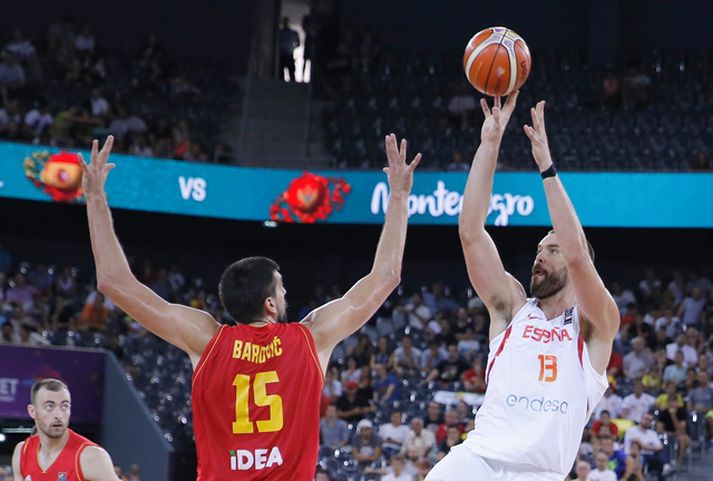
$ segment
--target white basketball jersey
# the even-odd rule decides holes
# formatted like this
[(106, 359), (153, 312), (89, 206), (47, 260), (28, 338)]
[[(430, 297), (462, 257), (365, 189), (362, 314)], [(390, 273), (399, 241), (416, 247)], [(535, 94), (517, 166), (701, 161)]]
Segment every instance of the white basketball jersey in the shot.
[(597, 372), (591, 365), (586, 346), (580, 335), (578, 307), (569, 308), (559, 317), (548, 320), (535, 299), (528, 299), (504, 332), (491, 341), (486, 374), (487, 388), (483, 404), (477, 413), (474, 428), (468, 435), (465, 445), (480, 456), (509, 463), (532, 466), (564, 475), (569, 472), (574, 462), (584, 427), (608, 385), (606, 376)]

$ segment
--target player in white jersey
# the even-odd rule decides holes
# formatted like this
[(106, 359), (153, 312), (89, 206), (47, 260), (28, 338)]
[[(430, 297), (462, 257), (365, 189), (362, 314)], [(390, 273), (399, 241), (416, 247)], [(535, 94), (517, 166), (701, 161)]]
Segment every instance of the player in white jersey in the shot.
[(470, 280), (490, 313), (490, 351), (486, 372), (487, 389), (484, 402), (477, 414), (474, 427), (463, 444), (455, 447), (428, 475), (427, 481), (497, 480), (502, 481), (562, 481), (573, 466), (583, 429), (607, 386), (605, 371), (610, 357), (613, 340), (619, 325), (619, 313), (616, 305), (594, 267), (593, 254), (574, 209), (554, 168), (548, 146), (544, 121), (544, 101), (531, 110), (532, 126), (523, 127), (531, 142), (533, 156), (541, 173), (553, 228), (538, 244), (530, 284), (531, 298), (527, 298), (523, 286), (505, 270), (494, 243), (484, 228), (488, 210), (498, 152), (503, 132), (514, 108), (517, 96), (515, 91), (502, 108), (496, 96), (492, 111), (483, 99), (481, 104), (485, 117), (479, 145), (467, 183), (458, 227)]

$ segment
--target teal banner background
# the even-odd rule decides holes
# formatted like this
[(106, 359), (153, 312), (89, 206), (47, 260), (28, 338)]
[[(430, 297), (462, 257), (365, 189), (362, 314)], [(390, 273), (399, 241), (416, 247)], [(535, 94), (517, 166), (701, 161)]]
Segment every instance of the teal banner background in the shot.
[[(111, 160), (118, 165), (111, 173), (107, 185), (110, 205), (115, 208), (242, 220), (264, 221), (270, 219), (270, 207), (304, 171), (235, 167), (113, 154)], [(713, 228), (713, 173), (607, 173), (561, 173), (561, 177), (584, 225), (592, 227), (634, 227)], [(550, 224), (542, 183), (536, 172), (498, 172), (495, 178), (488, 225), (546, 226)], [(409, 203), (412, 224), (433, 224), (456, 225), (467, 174), (418, 171)], [(328, 178), (341, 178), (351, 187), (340, 210), (333, 212), (325, 221), (331, 223), (368, 224), (381, 223), (388, 195), (385, 173), (377, 172), (345, 171), (318, 171), (312, 173)], [(57, 153), (58, 149), (39, 146), (0, 142), (0, 197), (52, 202), (51, 197), (26, 177), (23, 163), (25, 158), (42, 151)]]

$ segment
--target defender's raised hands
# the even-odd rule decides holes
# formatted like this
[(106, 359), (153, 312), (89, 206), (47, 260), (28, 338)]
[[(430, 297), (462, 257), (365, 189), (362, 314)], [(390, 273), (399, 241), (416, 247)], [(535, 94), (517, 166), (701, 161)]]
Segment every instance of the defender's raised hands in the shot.
[(397, 145), (397, 139), (394, 134), (390, 134), (385, 137), (385, 148), (387, 156), (388, 166), (382, 170), (387, 174), (391, 193), (403, 194), (407, 195), (410, 193), (413, 183), (413, 173), (420, 162), (422, 154), (418, 153), (413, 159), (410, 164), (406, 164), (407, 147), (407, 141), (402, 139), (399, 147)]
[(108, 163), (108, 159), (113, 145), (114, 137), (110, 134), (106, 140), (103, 147), (99, 151), (99, 142), (95, 139), (92, 144), (91, 155), (91, 161), (88, 165), (80, 152), (78, 155), (83, 174), (82, 183), (82, 187), (85, 195), (100, 194), (104, 194), (104, 186), (109, 172), (115, 167), (115, 163)]

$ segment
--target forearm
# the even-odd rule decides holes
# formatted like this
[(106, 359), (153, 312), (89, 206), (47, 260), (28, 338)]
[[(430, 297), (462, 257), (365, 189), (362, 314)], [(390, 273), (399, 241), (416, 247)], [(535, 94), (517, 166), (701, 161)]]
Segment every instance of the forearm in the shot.
[(371, 272), (395, 285), (400, 281), (401, 269), (404, 253), (408, 219), (408, 195), (404, 193), (392, 193), (389, 199), (384, 225), (377, 248)]
[(557, 235), (559, 247), (566, 262), (570, 263), (588, 258), (588, 251), (586, 238), (582, 227), (575, 210), (565, 190), (564, 186), (558, 176), (545, 178), (543, 182), (552, 225)]
[(89, 194), (86, 202), (91, 244), (96, 266), (97, 284), (103, 288), (112, 283), (132, 275), (128, 262), (115, 234), (110, 210), (104, 194)]
[(468, 177), (464, 194), (463, 204), (459, 219), (459, 228), (461, 236), (474, 234), (484, 228), (489, 208), (495, 170), (500, 143), (485, 142), (480, 144), (473, 161)]

